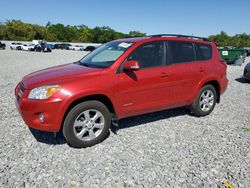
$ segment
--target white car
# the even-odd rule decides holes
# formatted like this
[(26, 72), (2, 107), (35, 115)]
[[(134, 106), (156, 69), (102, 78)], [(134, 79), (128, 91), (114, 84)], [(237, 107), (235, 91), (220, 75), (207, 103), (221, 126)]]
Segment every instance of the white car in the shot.
[(27, 51), (34, 51), (35, 46), (36, 45), (31, 43), (29, 44), (23, 44), (22, 46), (22, 50)]
[(10, 45), (10, 49), (15, 50), (21, 50), (22, 49), (22, 45), (24, 44), (20, 43), (12, 42)]
[(80, 45), (74, 45), (72, 48), (72, 50), (81, 51), (82, 51), (86, 48), (84, 46)]

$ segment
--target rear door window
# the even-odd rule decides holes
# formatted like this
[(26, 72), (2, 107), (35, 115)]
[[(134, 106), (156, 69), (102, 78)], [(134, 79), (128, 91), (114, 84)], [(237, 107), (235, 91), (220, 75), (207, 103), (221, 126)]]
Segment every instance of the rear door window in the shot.
[(174, 41), (170, 41), (169, 44), (170, 47), (171, 61), (174, 65), (175, 64), (187, 62), (191, 62), (196, 60), (194, 47), (193, 43), (189, 42)]
[(211, 59), (212, 55), (212, 49), (211, 45), (205, 44), (196, 43), (198, 51), (197, 55), (198, 54), (199, 54), (198, 59), (198, 60), (202, 60), (202, 61)]

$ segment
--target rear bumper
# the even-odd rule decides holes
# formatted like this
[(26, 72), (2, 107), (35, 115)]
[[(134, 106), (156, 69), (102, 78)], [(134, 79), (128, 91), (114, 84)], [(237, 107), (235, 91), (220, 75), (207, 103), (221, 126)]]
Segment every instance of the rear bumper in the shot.
[(227, 78), (225, 76), (224, 79), (222, 79), (220, 86), (220, 95), (222, 95), (226, 90), (228, 86), (228, 82), (229, 82)]

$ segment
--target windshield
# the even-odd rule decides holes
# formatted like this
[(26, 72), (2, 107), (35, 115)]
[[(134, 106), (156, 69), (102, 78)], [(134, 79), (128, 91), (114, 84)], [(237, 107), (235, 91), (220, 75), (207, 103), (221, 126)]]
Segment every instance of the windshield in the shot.
[(88, 55), (84, 57), (84, 58), (80, 60), (80, 64), (86, 66), (100, 68), (106, 68), (112, 65), (127, 49), (133, 45), (133, 43), (131, 42), (124, 42), (118, 41), (114, 41), (105, 44), (101, 46)]

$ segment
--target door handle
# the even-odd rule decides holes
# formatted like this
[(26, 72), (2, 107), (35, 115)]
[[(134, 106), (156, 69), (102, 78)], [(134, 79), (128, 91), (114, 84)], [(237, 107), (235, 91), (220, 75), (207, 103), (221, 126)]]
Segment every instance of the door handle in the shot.
[(205, 72), (205, 69), (201, 67), (200, 66), (199, 72)]
[(163, 78), (167, 78), (169, 76), (165, 73), (161, 73), (161, 77)]

